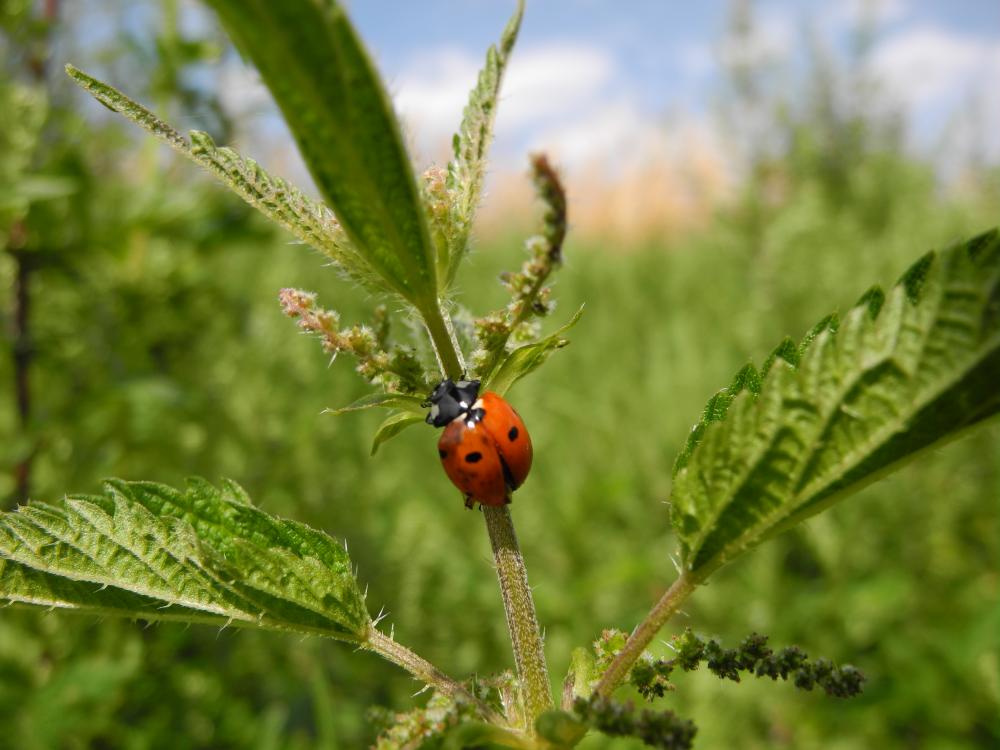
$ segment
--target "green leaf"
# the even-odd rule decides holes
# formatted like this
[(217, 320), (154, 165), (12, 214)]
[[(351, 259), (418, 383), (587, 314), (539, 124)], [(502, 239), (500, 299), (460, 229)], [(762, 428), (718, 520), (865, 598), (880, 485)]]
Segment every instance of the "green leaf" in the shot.
[(422, 414), (416, 414), (408, 412), (397, 412), (386, 418), (377, 429), (373, 442), (371, 450), (371, 455), (375, 455), (381, 445), (385, 442), (394, 437), (410, 426), (425, 421), (425, 416)]
[(419, 192), (391, 104), (375, 69), (340, 4), (332, 0), (208, 0), (237, 46), (253, 62), (276, 101), (319, 188), (356, 247), (360, 249), (373, 267), (405, 298), (423, 311), (437, 304), (437, 284), (434, 253)]
[(66, 69), (69, 76), (96, 99), (110, 109), (122, 115), (213, 174), (248, 203), (303, 242), (318, 250), (331, 259), (342, 273), (374, 290), (396, 292), (395, 288), (384, 280), (352, 243), (330, 210), (322, 204), (305, 196), (301, 191), (280, 178), (271, 176), (252, 159), (243, 157), (231, 149), (216, 146), (208, 134), (192, 130), (186, 138), (147, 109), (112, 87), (67, 64)]
[(565, 711), (559, 710), (550, 710), (541, 714), (535, 722), (535, 729), (539, 736), (547, 740), (558, 748), (571, 748), (576, 746), (588, 732), (589, 727), (578, 718)]
[(447, 184), (451, 200), (449, 218), (451, 226), (448, 232), (448, 253), (438, 274), (446, 279), (445, 286), (450, 285), (468, 248), (469, 235), (480, 198), (487, 153), (492, 137), (498, 98), (504, 72), (519, 31), (524, 11), (524, 0), (518, 0), (517, 8), (505, 28), (498, 45), (492, 45), (488, 50), (485, 64), (470, 95), (459, 131), (453, 138), (454, 159), (449, 163)]
[(492, 724), (475, 721), (466, 721), (444, 733), (441, 750), (460, 750), (493, 747), (500, 747), (513, 748), (520, 750), (537, 750), (538, 746), (522, 735), (511, 730)]
[(422, 418), (426, 413), (426, 407), (423, 406), (425, 399), (419, 396), (397, 393), (373, 393), (365, 396), (344, 407), (333, 409), (327, 409), (323, 412), (336, 416), (351, 412), (373, 408), (387, 408), (401, 410), (414, 414), (419, 414)]
[(297, 522), (275, 518), (252, 506), (242, 489), (228, 482), (221, 491), (201, 480), (191, 480), (184, 492), (154, 483), (113, 480), (106, 483), (103, 496), (70, 496), (58, 505), (32, 504), (0, 515), (0, 600), (145, 619), (236, 625), (323, 635), (360, 644), (366, 642), (371, 623), (344, 547), (328, 536)]
[(167, 607), (160, 600), (117, 588), (53, 575), (0, 557), (0, 600), (14, 605), (30, 605), (71, 610), (95, 616), (113, 616), (154, 621), (175, 621), (223, 626), (230, 624), (230, 617), (174, 604)]
[(488, 390), (503, 395), (519, 380), (542, 365), (553, 352), (568, 345), (569, 341), (561, 337), (579, 321), (584, 309), (582, 305), (569, 321), (552, 334), (536, 342), (519, 347), (510, 352), (497, 366), (491, 374), (484, 376), (482, 390)]
[(680, 540), (684, 566), (699, 579), (754, 544), (805, 519), (892, 470), (925, 449), (997, 414), (1000, 406), (1000, 236), (996, 229), (965, 243), (923, 256), (887, 294), (870, 289), (841, 320), (832, 315), (813, 328), (799, 347), (780, 345), (761, 374), (748, 365), (728, 389), (713, 397), (675, 464), (671, 516)]

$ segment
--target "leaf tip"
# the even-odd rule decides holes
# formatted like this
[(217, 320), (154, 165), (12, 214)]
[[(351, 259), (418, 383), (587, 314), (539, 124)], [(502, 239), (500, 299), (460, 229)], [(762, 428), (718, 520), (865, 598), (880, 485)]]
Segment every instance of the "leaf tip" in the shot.
[(920, 295), (936, 255), (934, 251), (930, 251), (913, 264), (898, 280), (897, 285), (902, 285), (911, 304), (915, 304), (919, 301)]

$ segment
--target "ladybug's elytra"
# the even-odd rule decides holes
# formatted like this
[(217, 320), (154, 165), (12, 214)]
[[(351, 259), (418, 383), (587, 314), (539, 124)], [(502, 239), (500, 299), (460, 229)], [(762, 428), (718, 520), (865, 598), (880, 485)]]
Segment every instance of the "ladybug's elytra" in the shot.
[(497, 506), (510, 503), (510, 493), (522, 485), (530, 470), (533, 453), (530, 437), (523, 421), (514, 409), (499, 394), (488, 392), (478, 396), (480, 381), (441, 381), (429, 398), (431, 409), (425, 421), (437, 427), (446, 427), (437, 445), (444, 470), (449, 478), (464, 494), (466, 507), (471, 508), (476, 501), (484, 505)]

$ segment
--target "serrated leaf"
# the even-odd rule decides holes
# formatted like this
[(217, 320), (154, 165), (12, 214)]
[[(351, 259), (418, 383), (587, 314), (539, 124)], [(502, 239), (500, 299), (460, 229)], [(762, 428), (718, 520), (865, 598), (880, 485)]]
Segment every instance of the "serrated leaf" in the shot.
[(926, 255), (905, 273), (888, 295), (872, 289), (841, 320), (832, 315), (813, 328), (798, 349), (783, 344), (770, 359), (770, 367), (757, 381), (746, 372), (733, 389), (716, 395), (676, 460), (672, 499), (672, 515), (686, 568), (699, 578), (756, 543), (828, 507), (842, 497), (894, 469), (920, 451), (1000, 412), (1000, 234), (995, 230), (946, 250)]
[(424, 415), (407, 412), (398, 412), (387, 417), (376, 430), (371, 449), (371, 455), (375, 455), (379, 448), (383, 443), (396, 436), (410, 426), (425, 421)]
[(451, 196), (450, 227), (448, 233), (448, 251), (438, 275), (445, 277), (445, 286), (450, 286), (468, 246), (469, 236), (481, 193), (487, 153), (492, 137), (499, 93), (508, 59), (516, 41), (524, 11), (524, 0), (518, 0), (517, 7), (502, 34), (499, 43), (489, 48), (485, 64), (470, 95), (459, 131), (453, 138), (454, 159), (448, 165), (448, 191)]
[(328, 536), (299, 523), (275, 518), (252, 506), (243, 490), (228, 482), (221, 491), (203, 481), (192, 480), (184, 492), (151, 482), (107, 481), (103, 495), (67, 497), (60, 505), (32, 504), (0, 515), (0, 600), (146, 619), (237, 625), (324, 635), (364, 644), (372, 625), (344, 546)]
[(482, 391), (493, 391), (503, 396), (516, 382), (536, 369), (555, 351), (568, 345), (569, 341), (561, 337), (578, 322), (584, 310), (582, 305), (571, 319), (552, 334), (536, 342), (521, 346), (508, 353), (499, 363), (492, 373), (483, 378)]
[(318, 250), (331, 259), (342, 273), (374, 290), (396, 292), (376, 271), (350, 240), (330, 210), (321, 203), (307, 197), (301, 191), (284, 180), (270, 175), (252, 159), (241, 156), (230, 148), (216, 146), (208, 134), (198, 131), (190, 131), (187, 138), (149, 110), (112, 87), (67, 64), (66, 69), (70, 77), (102, 104), (132, 121), (180, 153), (211, 172), (245, 201), (300, 240)]
[(282, 112), (321, 193), (336, 214), (348, 236), (375, 269), (421, 311), (438, 304), (435, 257), (419, 192), (392, 105), (376, 72), (341, 4), (332, 0), (207, 0), (240, 50), (253, 62)]
[(406, 411), (410, 413), (424, 415), (426, 411), (423, 397), (398, 393), (372, 393), (359, 399), (346, 406), (335, 409), (328, 409), (323, 412), (336, 416), (351, 412), (374, 408), (386, 408)]
[(174, 621), (222, 626), (230, 624), (230, 617), (176, 605), (165, 606), (162, 601), (113, 587), (61, 577), (34, 569), (8, 559), (0, 558), (0, 600), (15, 605), (30, 605), (70, 610), (95, 616), (112, 616), (155, 621)]

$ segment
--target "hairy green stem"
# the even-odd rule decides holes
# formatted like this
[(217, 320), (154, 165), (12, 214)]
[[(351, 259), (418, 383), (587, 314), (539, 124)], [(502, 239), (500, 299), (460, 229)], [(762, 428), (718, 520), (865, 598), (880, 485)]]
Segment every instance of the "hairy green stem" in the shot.
[[(535, 720), (541, 713), (554, 707), (552, 699), (542, 640), (526, 570), (508, 507), (483, 506), (483, 510), (495, 560), (525, 711), (526, 730), (533, 735)], [(439, 306), (435, 306), (433, 315), (424, 314), (425, 324), (430, 335), (442, 370), (446, 376), (457, 379), (465, 375), (465, 367), (451, 327)]]
[(429, 310), (421, 310), (425, 325), (430, 336), (443, 376), (456, 380), (461, 379), (465, 373), (465, 365), (451, 325), (442, 311), (439, 305), (435, 305)]
[(700, 583), (700, 579), (694, 579), (688, 572), (683, 572), (631, 634), (625, 645), (602, 676), (594, 690), (594, 694), (608, 697), (622, 683), (633, 665), (639, 658), (662, 627)]
[(400, 667), (424, 683), (432, 686), (441, 693), (453, 698), (463, 700), (476, 706), (483, 718), (491, 723), (502, 725), (505, 723), (502, 717), (483, 701), (473, 695), (465, 686), (442, 672), (432, 664), (374, 627), (370, 627), (367, 638), (362, 647), (379, 655)]
[(483, 506), (483, 512), (490, 537), (508, 625), (512, 642), (519, 683), (521, 688), (525, 711), (526, 731), (534, 734), (534, 722), (541, 713), (554, 707), (542, 640), (524, 562), (520, 552), (508, 505), (498, 506)]

